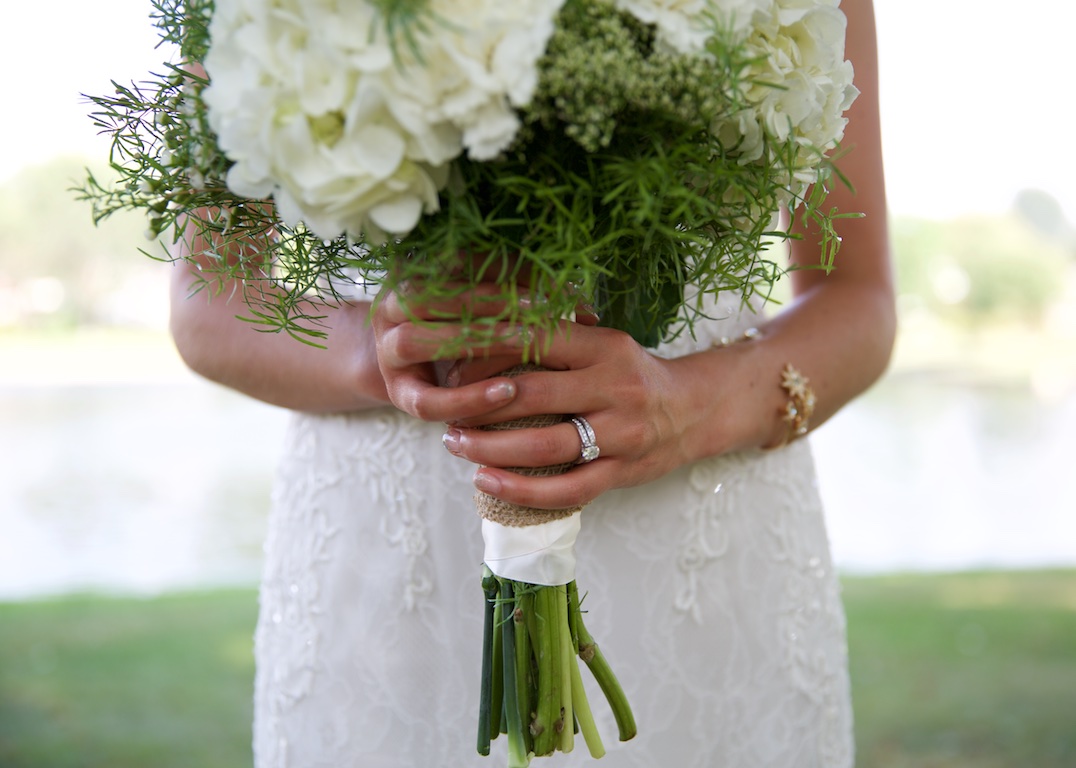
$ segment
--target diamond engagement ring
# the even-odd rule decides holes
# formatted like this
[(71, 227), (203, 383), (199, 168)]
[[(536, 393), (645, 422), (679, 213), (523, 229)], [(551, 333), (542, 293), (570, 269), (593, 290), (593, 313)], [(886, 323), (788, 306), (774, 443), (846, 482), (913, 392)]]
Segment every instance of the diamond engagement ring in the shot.
[(581, 447), (580, 456), (576, 464), (588, 463), (599, 457), (600, 450), (596, 443), (596, 436), (594, 430), (586, 419), (580, 416), (575, 416), (570, 419), (571, 423), (575, 426), (579, 435), (581, 442)]

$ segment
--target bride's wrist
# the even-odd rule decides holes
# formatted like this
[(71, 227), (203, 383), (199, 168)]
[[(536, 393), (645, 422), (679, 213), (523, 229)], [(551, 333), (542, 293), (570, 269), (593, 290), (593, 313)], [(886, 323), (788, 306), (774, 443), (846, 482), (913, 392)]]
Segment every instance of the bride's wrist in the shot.
[(815, 406), (815, 395), (808, 378), (793, 363), (783, 362), (787, 354), (782, 354), (771, 341), (768, 345), (762, 333), (756, 333), (742, 340), (744, 354), (752, 359), (752, 391), (751, 406), (744, 404), (743, 413), (752, 414), (752, 423), (744, 429), (749, 438), (743, 448), (775, 450), (808, 433)]
[(782, 351), (763, 333), (752, 328), (747, 334), (717, 341), (709, 350), (698, 354), (705, 369), (701, 379), (707, 387), (693, 431), (696, 437), (688, 439), (692, 446), (689, 450), (698, 458), (745, 450), (776, 449), (801, 436), (809, 429), (814, 400), (809, 381), (794, 365), (783, 362)]

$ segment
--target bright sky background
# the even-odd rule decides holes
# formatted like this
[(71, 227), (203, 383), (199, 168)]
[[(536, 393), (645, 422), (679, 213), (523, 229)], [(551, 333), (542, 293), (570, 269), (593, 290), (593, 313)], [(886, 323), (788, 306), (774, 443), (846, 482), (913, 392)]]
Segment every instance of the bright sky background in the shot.
[[(1059, 199), (1070, 221), (1076, 222), (1076, 154), (1070, 144), (1076, 109), (1069, 85), (1073, 68), (1071, 32), (1076, 28), (1076, 4), (1054, 0), (974, 0), (876, 0), (882, 68), (883, 125), (891, 208), (895, 214), (915, 214), (943, 218), (969, 211), (998, 212), (1009, 209), (1017, 192), (1025, 188), (1044, 189)], [(4, 104), (0, 121), (0, 183), (24, 167), (46, 161), (56, 153), (104, 157), (108, 147), (95, 135), (79, 93), (108, 93), (110, 77), (126, 83), (160, 64), (155, 33), (148, 19), (149, 0), (56, 0), (7, 3), (0, 31), (0, 74)]]

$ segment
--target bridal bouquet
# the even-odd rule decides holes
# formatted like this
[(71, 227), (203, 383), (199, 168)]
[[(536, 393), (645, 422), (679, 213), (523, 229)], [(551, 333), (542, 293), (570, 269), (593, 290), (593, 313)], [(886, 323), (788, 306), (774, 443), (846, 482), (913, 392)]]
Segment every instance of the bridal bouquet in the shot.
[[(149, 81), (94, 98), (96, 122), (113, 136), (114, 183), (89, 177), (82, 189), (99, 219), (126, 207), (149, 213), (149, 234), (208, 244), (199, 257), (205, 289), (242, 283), (252, 320), (315, 342), (321, 333), (315, 307), (343, 300), (337, 292), (348, 281), (378, 282), (388, 292), (404, 284), (413, 306), (462, 295), (480, 284), (499, 293), (477, 308), (464, 301), (459, 336), (440, 351), (446, 357), (521, 330), (546, 339), (584, 298), (607, 324), (650, 346), (692, 328), (707, 296), (730, 289), (745, 299), (766, 294), (782, 270), (767, 254), (774, 243), (791, 237), (791, 218), (810, 219), (821, 234), (821, 267), (829, 269), (838, 244), (824, 199), (835, 172), (830, 156), (843, 135), (846, 111), (856, 94), (844, 49), (845, 19), (833, 0), (153, 0), (162, 40), (178, 49), (178, 60)], [(498, 733), (507, 732), (510, 765), (526, 765), (530, 756), (571, 749), (576, 725), (595, 756), (603, 752), (580, 681), (577, 657), (589, 664), (611, 704), (624, 740), (636, 732), (629, 706), (582, 621), (572, 559), (579, 510), (562, 510), (536, 526), (530, 510), (511, 509), (486, 516), (486, 631), (478, 748), (484, 754)], [(530, 362), (541, 362), (540, 340), (529, 351)]]

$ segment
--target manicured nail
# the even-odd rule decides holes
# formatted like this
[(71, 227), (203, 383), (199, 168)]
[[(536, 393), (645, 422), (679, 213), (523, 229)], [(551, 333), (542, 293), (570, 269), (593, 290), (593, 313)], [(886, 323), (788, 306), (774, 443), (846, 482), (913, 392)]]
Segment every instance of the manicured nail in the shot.
[(442, 437), (443, 446), (451, 453), (456, 454), (459, 452), (460, 445), (461, 433), (458, 429), (449, 429)]
[(491, 402), (503, 402), (513, 399), (516, 393), (516, 387), (514, 383), (510, 381), (499, 381), (487, 387), (486, 392), (487, 399)]
[(461, 364), (458, 360), (450, 366), (445, 375), (444, 386), (452, 388), (457, 387), (462, 375)]
[(491, 495), (495, 495), (501, 491), (501, 484), (497, 479), (486, 474), (481, 471), (475, 473), (473, 483), (478, 490)]

